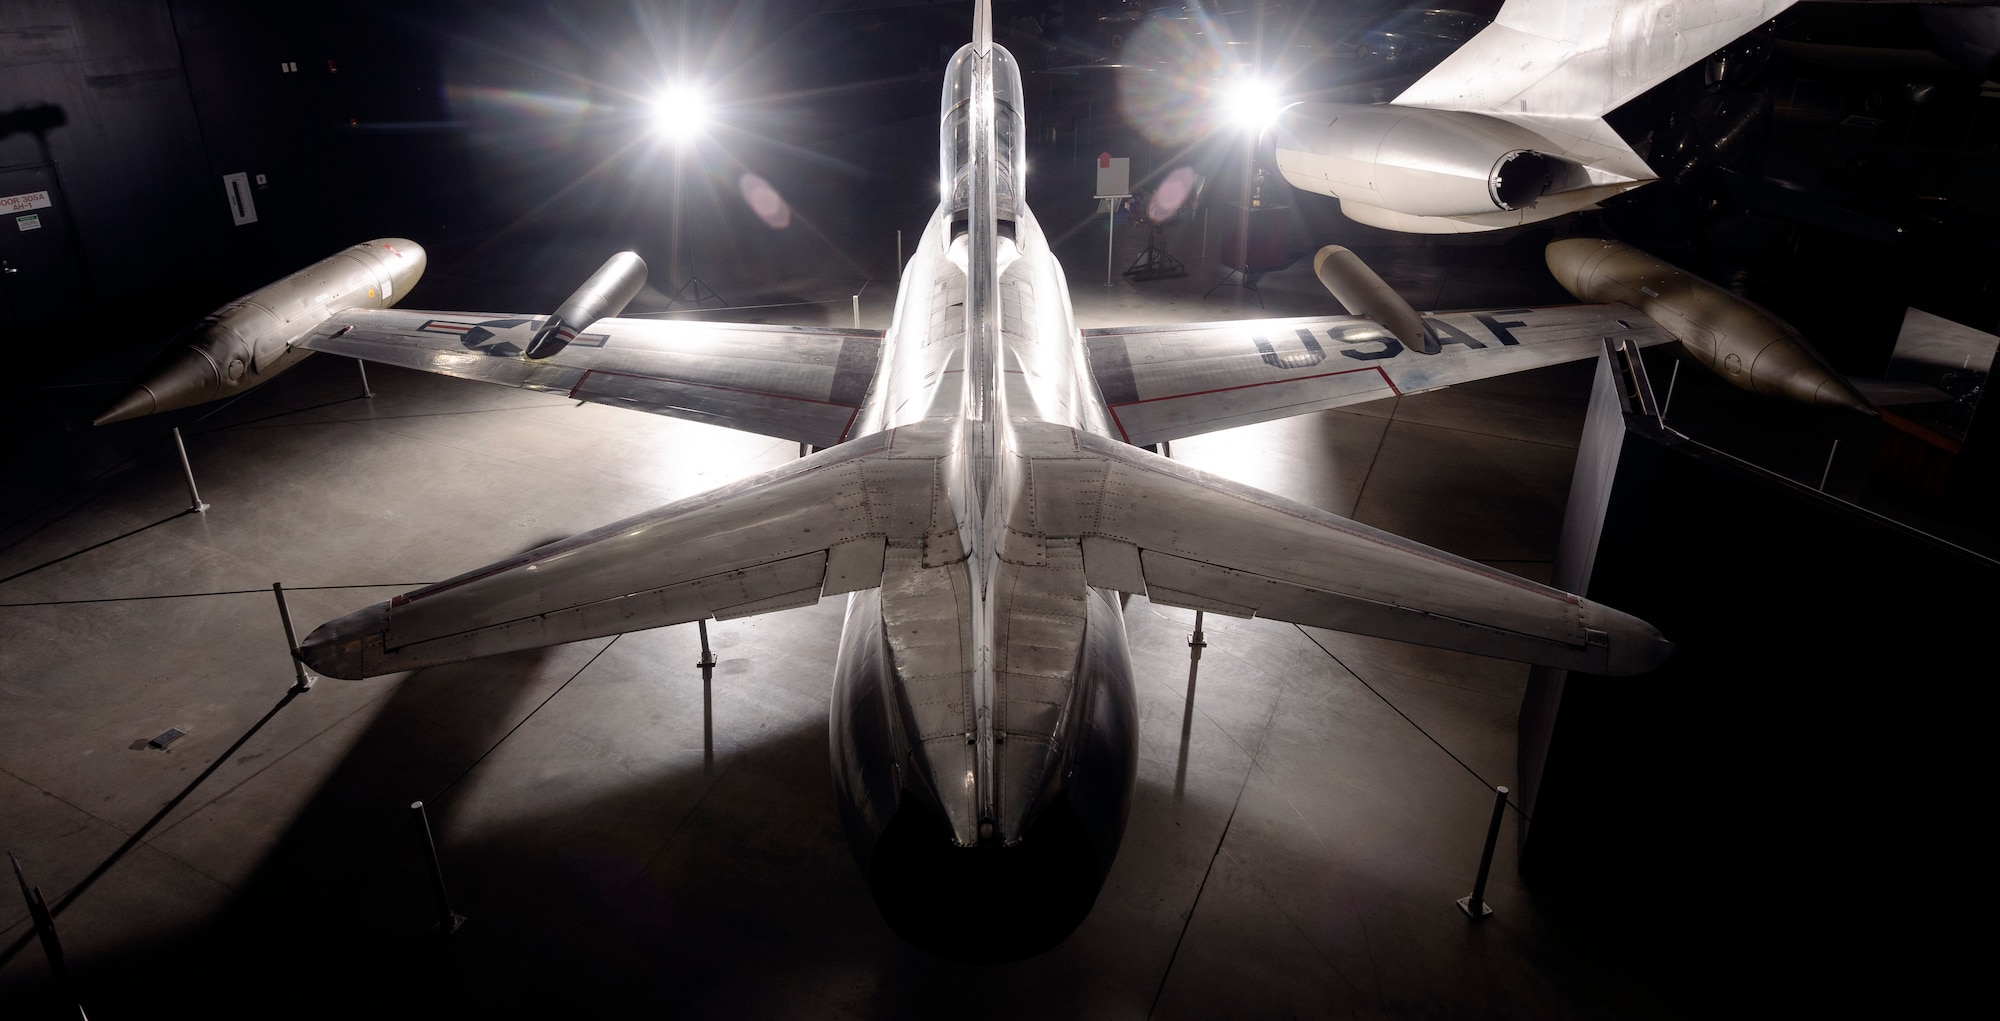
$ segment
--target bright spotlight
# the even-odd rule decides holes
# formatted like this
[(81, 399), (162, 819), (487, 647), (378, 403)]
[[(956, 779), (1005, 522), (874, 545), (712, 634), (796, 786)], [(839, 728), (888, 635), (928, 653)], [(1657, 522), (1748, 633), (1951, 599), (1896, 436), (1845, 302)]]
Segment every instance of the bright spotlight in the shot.
[(690, 143), (705, 134), (713, 119), (713, 105), (705, 90), (691, 84), (680, 84), (663, 90), (654, 97), (651, 104), (651, 117), (654, 132), (671, 143), (678, 145)]
[(1273, 123), (1283, 105), (1278, 91), (1269, 81), (1253, 78), (1240, 79), (1222, 92), (1222, 112), (1228, 123), (1252, 132), (1260, 132)]

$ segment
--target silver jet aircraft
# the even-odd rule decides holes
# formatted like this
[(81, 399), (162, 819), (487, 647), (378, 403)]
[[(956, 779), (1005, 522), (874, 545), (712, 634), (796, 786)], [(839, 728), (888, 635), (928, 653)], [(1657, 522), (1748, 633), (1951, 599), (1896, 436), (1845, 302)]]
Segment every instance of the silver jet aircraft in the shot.
[(1120, 595), (1240, 617), (1258, 616), (1602, 674), (1643, 673), (1672, 648), (1648, 623), (1596, 603), (1169, 461), (1143, 445), (1571, 358), (1613, 336), (1658, 343), (1669, 337), (1623, 304), (1428, 318), (1406, 345), (1374, 320), (1351, 316), (1078, 332), (1063, 272), (1024, 200), (1022, 85), (1015, 59), (991, 40), (990, 11), (980, 0), (974, 38), (949, 63), (940, 109), (941, 203), (910, 260), (887, 332), (616, 319), (644, 273), (632, 255), (616, 256), (552, 317), (475, 315), (362, 307), (297, 314), (305, 333), (275, 346), (325, 351), (741, 428), (825, 448), (788, 466), (480, 568), (323, 624), (297, 653), (321, 674), (359, 678), (706, 618), (726, 619), (848, 597), (830, 714), (832, 775), (844, 828), (885, 919), (907, 940), (955, 960), (1001, 960), (1039, 953), (1064, 939), (1090, 911), (1120, 842), (1135, 783), (1138, 719)]

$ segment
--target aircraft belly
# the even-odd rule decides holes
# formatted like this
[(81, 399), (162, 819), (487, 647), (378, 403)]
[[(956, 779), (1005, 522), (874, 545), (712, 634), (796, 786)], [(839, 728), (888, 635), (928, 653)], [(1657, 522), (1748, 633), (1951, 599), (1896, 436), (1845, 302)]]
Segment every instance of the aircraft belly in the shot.
[(998, 612), (997, 712), (999, 825), (1003, 842), (1018, 840), (1061, 781), (1053, 772), (1064, 756), (1069, 721), (1074, 715), (1078, 666), (1085, 640), (1087, 620), (1085, 581), (1080, 547), (1071, 545), (1049, 548), (1044, 565), (1003, 564), (996, 584), (1002, 600)]
[[(1072, 544), (1049, 550), (1042, 565), (1003, 563), (997, 579), (995, 730), (999, 737), (993, 776), (1001, 816), (996, 820), (1003, 843), (1019, 839), (1055, 786), (1051, 767), (1062, 759), (1077, 698), (1076, 673), (1085, 642), (1087, 593), (1080, 548)], [(976, 787), (970, 615), (971, 605), (965, 563), (922, 567), (914, 551), (891, 550), (881, 595), (882, 628), (913, 769), (935, 795), (961, 844), (977, 842), (980, 803)]]
[(970, 598), (964, 561), (924, 567), (918, 550), (890, 549), (887, 556), (881, 596), (882, 628), (904, 733), (908, 736), (910, 764), (920, 787), (932, 791), (961, 845), (976, 842), (978, 817), (974, 773), (972, 733)]

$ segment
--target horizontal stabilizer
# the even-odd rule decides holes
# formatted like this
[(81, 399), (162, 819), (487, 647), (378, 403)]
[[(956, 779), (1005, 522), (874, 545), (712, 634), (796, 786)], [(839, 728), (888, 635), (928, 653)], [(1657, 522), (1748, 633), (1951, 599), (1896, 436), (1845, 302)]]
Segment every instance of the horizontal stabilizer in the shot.
[(829, 449), (776, 470), (512, 557), (325, 623), (302, 643), (299, 655), (312, 669), (332, 677), (359, 678), (701, 619), (734, 617), (811, 604), (820, 597), (878, 586), (888, 546), (920, 548), (945, 561), (957, 555), (956, 529), (948, 510), (940, 516), (932, 498), (946, 433), (933, 423), (921, 423)]
[(1108, 439), (1043, 424), (1017, 424), (1031, 463), (1032, 519), (1048, 537), (1075, 535), (1081, 540), (1087, 580), (1094, 585), (1144, 592), (1153, 602), (1243, 617), (1254, 616), (1601, 674), (1631, 674), (1651, 670), (1673, 647), (1648, 623), (1608, 607), (1334, 515), (1204, 473)]
[(545, 317), (399, 310), (354, 310), (338, 313), (299, 342), (305, 348), (463, 378), (559, 394), (582, 401), (620, 406), (827, 447), (848, 439), (881, 355), (879, 331), (614, 318), (597, 320), (545, 358), (531, 359), (524, 355), (547, 323)]

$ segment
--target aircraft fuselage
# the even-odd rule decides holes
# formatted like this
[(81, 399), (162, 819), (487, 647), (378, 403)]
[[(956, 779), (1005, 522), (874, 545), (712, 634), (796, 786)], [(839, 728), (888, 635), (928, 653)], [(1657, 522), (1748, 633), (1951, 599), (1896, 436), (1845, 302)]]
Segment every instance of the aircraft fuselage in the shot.
[[(1088, 914), (1122, 834), (1136, 771), (1137, 709), (1118, 593), (1086, 585), (1081, 545), (1037, 538), (1008, 527), (1012, 515), (1025, 512), (1019, 431), (1040, 422), (1109, 437), (1109, 415), (1089, 375), (1062, 271), (1022, 196), (1019, 75), (1004, 48), (967, 45), (949, 65), (941, 119), (942, 200), (906, 269), (881, 367), (855, 434), (929, 425), (951, 432), (939, 518), (952, 526), (920, 548), (888, 548), (881, 587), (851, 594), (838, 661), (830, 725), (833, 773), (843, 822), (883, 914), (905, 938), (947, 956), (978, 960), (1026, 956), (1058, 943)], [(971, 925), (964, 908), (973, 901), (998, 909)]]

